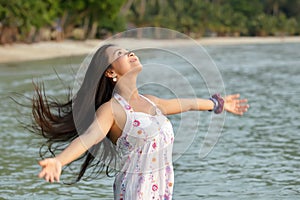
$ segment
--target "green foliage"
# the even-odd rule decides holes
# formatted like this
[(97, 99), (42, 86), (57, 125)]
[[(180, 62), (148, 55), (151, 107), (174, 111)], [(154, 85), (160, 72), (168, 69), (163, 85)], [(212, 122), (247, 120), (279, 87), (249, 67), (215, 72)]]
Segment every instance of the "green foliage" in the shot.
[[(95, 37), (100, 30), (106, 28), (111, 32), (121, 31), (124, 27), (125, 22), (119, 15), (119, 11), (125, 0), (44, 0), (42, 1), (38, 0), (0, 0), (0, 34), (1, 38), (8, 34), (15, 34), (9, 37), (19, 38), (18, 40), (26, 41), (30, 42), (35, 40), (34, 37), (38, 37), (38, 32), (40, 29), (45, 27), (52, 28), (52, 34), (59, 25), (64, 29), (67, 37), (72, 36), (74, 30), (79, 28), (82, 29), (83, 38), (91, 37)], [(9, 29), (13, 30), (16, 26), (17, 30), (12, 33)]]
[(9, 1), (1, 1), (0, 8), (0, 17), (2, 25), (23, 27), (27, 30), (30, 26), (34, 26), (38, 28), (44, 25), (50, 24), (56, 15), (56, 11), (58, 8), (58, 3), (54, 0), (37, 1), (33, 0), (13, 0)]
[(10, 38), (17, 38), (17, 40), (30, 41), (35, 40), (31, 38), (37, 37), (40, 29), (51, 29), (51, 35), (58, 26), (62, 27), (65, 37), (71, 37), (80, 39), (100, 37), (104, 37), (113, 33), (125, 30), (126, 23), (137, 27), (150, 26), (170, 28), (189, 35), (193, 37), (200, 37), (204, 35), (236, 36), (243, 35), (257, 35), (261, 36), (276, 35), (289, 35), (300, 34), (300, 0), (187, 0), (81, 0), (0, 0), (0, 30), (1, 42), (5, 44), (5, 38), (11, 34)]
[(229, 4), (233, 11), (234, 12), (236, 12), (240, 13), (248, 18), (251, 18), (260, 14), (263, 12), (263, 6), (260, 0), (250, 0), (252, 1), (246, 0), (227, 0), (226, 3)]
[(72, 35), (72, 31), (76, 28), (81, 27), (84, 35), (83, 38), (93, 38), (97, 35), (101, 35), (100, 33), (104, 28), (105, 30), (113, 33), (124, 29), (125, 23), (123, 19), (119, 15), (119, 11), (125, 0), (71, 0), (60, 0), (60, 4), (63, 14), (63, 26), (65, 27), (66, 35)]
[(30, 34), (34, 34), (35, 30), (40, 28), (44, 26), (50, 25), (55, 18), (56, 14), (59, 9), (57, 1), (53, 0), (36, 1), (34, 0), (18, 0), (4, 1), (2, 0), (0, 6), (0, 21), (3, 27), (18, 27), (18, 32), (20, 32), (19, 38), (22, 40), (27, 41), (28, 37), (30, 37)]

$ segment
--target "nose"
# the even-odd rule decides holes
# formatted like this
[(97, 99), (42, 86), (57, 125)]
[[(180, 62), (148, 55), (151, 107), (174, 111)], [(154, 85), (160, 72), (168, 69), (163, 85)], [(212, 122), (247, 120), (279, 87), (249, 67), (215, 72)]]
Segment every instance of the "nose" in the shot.
[(129, 52), (128, 56), (130, 57), (136, 55), (132, 52)]

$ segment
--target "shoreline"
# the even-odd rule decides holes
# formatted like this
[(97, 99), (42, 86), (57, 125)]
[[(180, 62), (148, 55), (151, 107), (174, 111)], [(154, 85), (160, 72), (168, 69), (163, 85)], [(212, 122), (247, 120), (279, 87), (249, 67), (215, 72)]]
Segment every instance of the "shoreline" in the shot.
[[(65, 40), (61, 42), (49, 41), (30, 44), (16, 43), (16, 44), (0, 46), (0, 63), (4, 64), (7, 63), (13, 63), (27, 61), (34, 61), (50, 59), (63, 57), (76, 56), (83, 56), (91, 53), (97, 49), (105, 40), (89, 40), (81, 41), (69, 40)], [(214, 45), (230, 45), (253, 44), (257, 44), (296, 43), (300, 43), (300, 36), (293, 36), (291, 37), (219, 37), (203, 38), (195, 40), (199, 45), (207, 46)], [(132, 47), (135, 43), (136, 47), (147, 46), (153, 46), (153, 40), (145, 39), (122, 39), (120, 42), (124, 47), (128, 46)], [(160, 47), (174, 45), (183, 45), (187, 42), (184, 40), (174, 39), (176, 40), (154, 40), (160, 43), (155, 43), (156, 47)]]

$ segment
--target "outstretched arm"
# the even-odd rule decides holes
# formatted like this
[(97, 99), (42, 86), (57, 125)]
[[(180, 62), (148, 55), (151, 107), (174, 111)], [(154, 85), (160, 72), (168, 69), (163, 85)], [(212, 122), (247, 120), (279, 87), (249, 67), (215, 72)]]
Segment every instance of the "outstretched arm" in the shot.
[(110, 103), (105, 103), (97, 110), (95, 119), (85, 133), (73, 140), (67, 148), (54, 158), (48, 158), (43, 160), (38, 163), (43, 168), (39, 174), (39, 178), (43, 178), (47, 181), (52, 182), (56, 181), (59, 182), (62, 167), (67, 164), (75, 160), (84, 153), (90, 148), (105, 138), (112, 125), (114, 120), (112, 112)]
[[(169, 115), (176, 114), (188, 111), (204, 111), (213, 110), (214, 106), (214, 102), (212, 100), (208, 99), (194, 98), (196, 99), (186, 99), (182, 98), (174, 99), (163, 99), (155, 97), (156, 96), (147, 95), (147, 97), (153, 101), (160, 109), (163, 113), (165, 115)], [(224, 110), (237, 115), (242, 115), (246, 112), (249, 107), (247, 103), (247, 99), (240, 99), (240, 95), (239, 94), (235, 94), (233, 95), (229, 95), (224, 98)]]

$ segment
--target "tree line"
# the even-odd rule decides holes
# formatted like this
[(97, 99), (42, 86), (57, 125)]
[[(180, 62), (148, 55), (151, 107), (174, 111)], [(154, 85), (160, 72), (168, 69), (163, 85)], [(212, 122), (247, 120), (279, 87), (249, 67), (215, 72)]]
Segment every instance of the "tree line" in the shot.
[(162, 27), (172, 29), (186, 34), (194, 38), (206, 36), (271, 36), (300, 35), (300, 0), (294, 0), (184, 0), (72, 0), (0, 0), (0, 43), (3, 44), (17, 42), (25, 42), (29, 43), (48, 40), (61, 40), (65, 38), (71, 38), (80, 40), (98, 38), (105, 38), (115, 33), (137, 27)]

